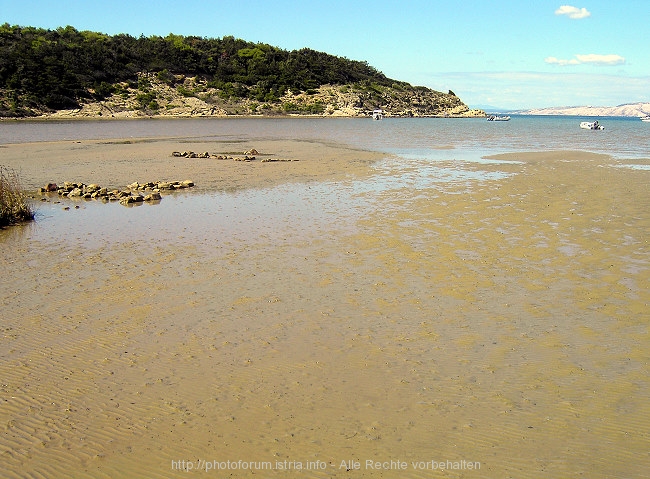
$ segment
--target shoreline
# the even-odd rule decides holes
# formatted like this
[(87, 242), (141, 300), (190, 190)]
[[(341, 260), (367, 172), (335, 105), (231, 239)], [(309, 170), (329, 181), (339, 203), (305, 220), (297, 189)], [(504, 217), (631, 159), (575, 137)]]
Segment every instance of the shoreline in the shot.
[[(106, 116), (74, 114), (47, 114), (30, 117), (0, 117), (0, 122), (41, 121), (45, 122), (50, 121), (113, 121), (157, 119), (165, 120), (170, 119), (237, 119), (241, 118), (250, 119), (260, 118), (265, 119), (298, 119), (302, 118), (311, 119), (365, 119), (372, 120), (372, 114), (360, 114), (356, 115), (350, 114), (256, 114), (252, 115), (242, 114), (212, 115), (197, 114), (177, 115), (147, 115), (133, 114), (131, 110), (124, 115), (112, 116)], [(470, 119), (485, 120), (485, 115), (481, 116), (476, 114), (437, 114), (435, 115), (399, 116), (384, 115), (384, 119)]]
[[(365, 119), (372, 120), (372, 113), (364, 114), (290, 114), (280, 113), (266, 114), (262, 113), (256, 114), (240, 114), (236, 113), (220, 114), (157, 114), (153, 115), (141, 113), (137, 111), (130, 110), (117, 115), (108, 116), (92, 115), (75, 112), (70, 113), (65, 111), (33, 116), (13, 117), (0, 117), (0, 123), (23, 122), (93, 121), (101, 122), (106, 121), (148, 120), (221, 119), (302, 119)], [(631, 114), (608, 115), (591, 113), (587, 114), (549, 113), (538, 113), (517, 112), (509, 114), (524, 117), (552, 117), (599, 118), (638, 120), (641, 115)], [(467, 114), (446, 114), (407, 116), (394, 115), (396, 116), (385, 115), (383, 119), (457, 119), (484, 120), (488, 114), (479, 115), (471, 113), (475, 110), (470, 110)]]

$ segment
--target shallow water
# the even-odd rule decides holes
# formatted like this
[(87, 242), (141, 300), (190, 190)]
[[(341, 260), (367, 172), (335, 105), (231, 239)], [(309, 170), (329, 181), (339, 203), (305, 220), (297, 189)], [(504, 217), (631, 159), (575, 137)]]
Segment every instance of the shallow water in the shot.
[[(145, 202), (126, 207), (116, 202), (109, 203), (93, 200), (62, 200), (56, 195), (51, 195), (48, 202), (36, 202), (37, 220), (33, 225), (26, 225), (30, 239), (48, 243), (61, 243), (62, 238), (74, 246), (95, 247), (130, 241), (140, 238), (149, 243), (172, 244), (194, 244), (210, 241), (246, 241), (255, 236), (264, 236), (274, 240), (299, 232), (296, 228), (306, 228), (325, 223), (334, 212), (339, 193), (325, 185), (304, 185), (298, 184), (261, 189), (246, 190), (227, 193), (217, 192), (206, 194), (179, 193), (166, 195), (160, 203), (150, 204)], [(350, 196), (345, 195), (351, 209), (355, 207)]]
[(300, 234), (300, 229), (325, 226), (335, 216), (339, 226), (357, 220), (370, 212), (372, 208), (366, 195), (376, 195), (404, 189), (419, 190), (457, 188), (461, 185), (470, 188), (478, 182), (505, 179), (513, 173), (494, 169), (482, 169), (481, 165), (517, 165), (517, 161), (479, 159), (468, 161), (432, 160), (428, 154), (411, 155), (388, 158), (373, 165), (371, 177), (357, 180), (303, 184), (287, 184), (273, 187), (204, 193), (178, 192), (164, 196), (163, 202), (149, 203), (136, 203), (125, 207), (116, 202), (106, 203), (95, 200), (70, 200), (54, 194), (46, 195), (43, 201), (33, 201), (37, 221), (20, 227), (28, 239), (59, 244), (62, 238), (71, 245), (90, 247), (141, 237), (154, 242), (161, 237), (166, 242), (194, 243), (198, 240), (210, 238), (226, 238), (230, 241), (244, 241), (254, 235), (264, 235), (274, 240), (281, 236)]

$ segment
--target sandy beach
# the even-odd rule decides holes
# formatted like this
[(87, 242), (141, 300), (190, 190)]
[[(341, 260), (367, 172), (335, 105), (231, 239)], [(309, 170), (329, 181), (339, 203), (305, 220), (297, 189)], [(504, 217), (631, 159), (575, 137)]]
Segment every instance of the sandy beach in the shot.
[[(56, 240), (28, 225), (0, 230), (0, 298), (3, 339), (0, 345), (0, 450), (4, 477), (151, 478), (181, 477), (189, 471), (214, 477), (461, 478), (644, 477), (650, 465), (650, 384), (648, 380), (650, 277), (648, 172), (623, 168), (608, 156), (569, 151), (500, 155), (506, 163), (465, 164), (465, 170), (504, 173), (498, 180), (444, 183), (434, 188), (375, 190), (355, 186), (383, 174), (377, 166), (386, 155), (316, 142), (280, 141), (194, 143), (191, 139), (33, 143), (0, 147), (0, 163), (18, 170), (25, 186), (34, 190), (49, 182), (80, 181), (121, 188), (134, 181), (193, 179), (197, 185), (191, 193), (207, 200), (204, 219), (165, 216), (170, 198), (143, 212), (160, 215), (162, 227), (155, 231), (127, 215), (135, 209), (103, 204), (64, 213), (95, 218)], [(269, 163), (171, 157), (173, 150), (239, 155), (252, 147), (266, 157), (298, 160)], [(246, 206), (246, 221), (210, 215), (218, 200)], [(110, 225), (101, 226), (101, 208), (111, 208)], [(56, 195), (47, 202), (64, 219)]]

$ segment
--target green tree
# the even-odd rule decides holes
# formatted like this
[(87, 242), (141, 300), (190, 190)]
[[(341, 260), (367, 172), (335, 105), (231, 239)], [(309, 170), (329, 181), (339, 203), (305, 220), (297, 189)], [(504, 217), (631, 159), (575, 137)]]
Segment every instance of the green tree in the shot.
[[(0, 103), (3, 113), (25, 114), (31, 109), (47, 108), (54, 109), (78, 107), (80, 101), (88, 98), (101, 99), (120, 90), (116, 85), (122, 82), (134, 83), (138, 80), (138, 73), (156, 73), (160, 79), (172, 85), (176, 74), (198, 76), (208, 80), (210, 86), (220, 88), (220, 96), (224, 98), (249, 98), (259, 102), (277, 102), (288, 89), (296, 92), (316, 90), (321, 85), (363, 84), (363, 88), (372, 95), (380, 95), (383, 87), (395, 84), (407, 89), (411, 85), (389, 79), (365, 62), (355, 61), (308, 49), (288, 51), (266, 44), (249, 42), (230, 36), (219, 38), (207, 38), (170, 34), (165, 37), (155, 36), (136, 38), (126, 34), (112, 35), (87, 31), (81, 32), (70, 26), (49, 30), (32, 27), (12, 26), (6, 23), (0, 26)], [(140, 90), (146, 94), (149, 87), (141, 83)], [(144, 100), (147, 107), (154, 100)]]

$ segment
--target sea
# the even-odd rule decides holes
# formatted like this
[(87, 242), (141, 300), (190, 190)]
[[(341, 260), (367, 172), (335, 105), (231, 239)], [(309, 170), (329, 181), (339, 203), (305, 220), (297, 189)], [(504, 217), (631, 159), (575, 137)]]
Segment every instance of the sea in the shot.
[(606, 128), (600, 132), (578, 128), (581, 121), (592, 121), (597, 118), (566, 116), (544, 116), (512, 115), (510, 121), (489, 122), (484, 119), (450, 118), (386, 118), (380, 121), (356, 118), (241, 118), (151, 119), (96, 121), (9, 121), (0, 123), (0, 144), (48, 141), (123, 138), (143, 138), (180, 137), (219, 141), (257, 139), (279, 139), (336, 142), (360, 148), (384, 152), (411, 159), (477, 161), (487, 155), (524, 151), (577, 150), (606, 154), (621, 160), (650, 158), (650, 124), (631, 117), (606, 117), (597, 119)]

